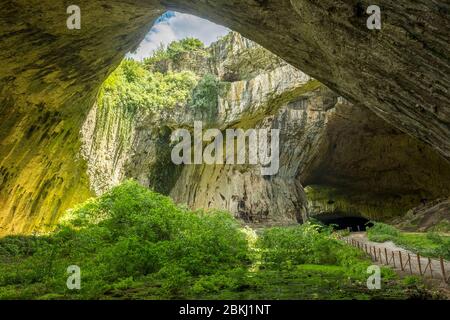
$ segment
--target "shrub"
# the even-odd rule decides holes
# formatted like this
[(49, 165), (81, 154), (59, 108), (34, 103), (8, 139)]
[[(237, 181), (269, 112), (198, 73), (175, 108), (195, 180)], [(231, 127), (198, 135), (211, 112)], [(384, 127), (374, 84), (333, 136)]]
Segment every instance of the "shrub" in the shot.
[(176, 60), (181, 54), (192, 51), (204, 49), (204, 44), (198, 39), (189, 37), (181, 40), (171, 42), (167, 47), (161, 44), (153, 53), (152, 56), (144, 59), (144, 64), (148, 69), (151, 65), (160, 61), (169, 59)]
[(394, 227), (387, 224), (382, 223), (378, 222), (369, 222), (373, 224), (373, 226), (367, 228), (367, 233), (370, 240), (372, 240), (370, 236), (380, 235), (384, 235), (394, 237), (398, 237), (400, 234), (399, 230)]
[[(188, 277), (215, 274), (219, 271), (248, 266), (249, 261), (246, 237), (237, 223), (230, 214), (223, 212), (193, 212), (175, 205), (171, 199), (149, 190), (130, 180), (115, 188), (98, 198), (92, 199), (70, 211), (57, 231), (47, 238), (42, 238), (35, 249), (27, 250), (32, 245), (27, 241), (16, 238), (6, 238), (0, 242), (0, 253), (6, 256), (22, 252), (26, 253), (17, 265), (5, 269), (0, 278), (0, 285), (41, 283), (54, 293), (72, 295), (65, 287), (67, 266), (75, 264), (81, 267), (83, 278), (82, 292), (87, 297), (97, 297), (111, 289), (123, 286), (126, 278), (126, 285), (131, 287), (130, 278), (136, 281), (150, 276), (149, 281), (162, 281), (162, 293), (176, 293), (178, 287), (186, 285)], [(1, 262), (7, 259), (3, 256)]]
[(306, 264), (338, 265), (348, 267), (356, 266), (360, 261), (362, 254), (355, 249), (347, 246), (337, 240), (331, 238), (329, 234), (329, 229), (308, 222), (299, 226), (283, 228), (278, 227), (265, 230), (261, 236), (259, 243), (262, 253), (262, 259), (265, 266), (269, 268), (291, 265)]
[(106, 79), (101, 88), (97, 101), (98, 108), (117, 108), (125, 111), (132, 115), (139, 109), (151, 109), (172, 108), (180, 104), (186, 103), (197, 83), (196, 77), (194, 73), (187, 71), (163, 74), (157, 72), (153, 73), (145, 69), (142, 63), (133, 60), (125, 59), (111, 75)]
[(203, 111), (214, 110), (214, 112), (217, 108), (218, 102), (218, 97), (220, 93), (220, 82), (214, 75), (210, 74), (206, 74), (198, 83), (196, 87), (192, 90), (191, 106)]
[(445, 241), (443, 239), (438, 233), (434, 232), (427, 232), (426, 236), (427, 238), (428, 239), (437, 244), (441, 244)]

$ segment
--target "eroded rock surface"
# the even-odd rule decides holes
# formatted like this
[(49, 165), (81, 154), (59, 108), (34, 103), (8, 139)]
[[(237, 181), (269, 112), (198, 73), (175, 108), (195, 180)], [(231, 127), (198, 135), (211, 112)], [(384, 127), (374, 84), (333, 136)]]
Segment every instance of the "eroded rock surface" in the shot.
[(336, 211), (351, 214), (363, 214), (366, 218), (379, 219), (386, 219), (393, 216), (403, 215), (407, 210), (420, 204), (450, 194), (448, 182), (450, 178), (450, 165), (428, 146), (391, 126), (364, 107), (345, 103), (338, 106), (327, 115), (326, 131), (320, 143), (316, 145), (318, 157), (300, 173), (300, 179), (306, 188), (311, 213)]

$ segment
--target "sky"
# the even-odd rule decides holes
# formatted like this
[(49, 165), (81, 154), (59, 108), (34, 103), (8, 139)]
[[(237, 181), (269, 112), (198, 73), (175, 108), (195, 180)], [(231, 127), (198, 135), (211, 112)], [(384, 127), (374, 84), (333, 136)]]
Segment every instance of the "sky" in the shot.
[(192, 15), (169, 11), (157, 19), (155, 23), (140, 45), (136, 52), (126, 55), (136, 60), (141, 60), (151, 55), (155, 49), (159, 47), (162, 42), (165, 46), (166, 45), (173, 41), (182, 39), (188, 37), (194, 37), (200, 39), (206, 46), (215, 41), (220, 37), (225, 35), (231, 31), (227, 28), (216, 24), (209, 21)]

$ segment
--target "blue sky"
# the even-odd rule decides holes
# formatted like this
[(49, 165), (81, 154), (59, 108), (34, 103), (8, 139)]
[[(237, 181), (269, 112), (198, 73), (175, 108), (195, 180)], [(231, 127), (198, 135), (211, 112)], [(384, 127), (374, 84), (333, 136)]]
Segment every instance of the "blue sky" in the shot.
[(171, 11), (168, 11), (156, 20), (154, 25), (140, 45), (136, 52), (127, 54), (133, 59), (140, 60), (151, 55), (153, 51), (159, 47), (162, 42), (165, 46), (166, 45), (173, 41), (182, 39), (188, 37), (194, 37), (199, 39), (207, 45), (215, 41), (220, 37), (226, 34), (230, 31), (229, 29), (206, 20), (195, 16)]

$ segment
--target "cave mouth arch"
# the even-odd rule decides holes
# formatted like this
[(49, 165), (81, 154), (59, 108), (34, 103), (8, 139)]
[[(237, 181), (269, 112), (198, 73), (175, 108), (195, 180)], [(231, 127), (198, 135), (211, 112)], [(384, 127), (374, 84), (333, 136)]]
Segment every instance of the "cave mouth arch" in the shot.
[[(444, 106), (449, 106), (450, 96), (441, 89), (450, 82), (450, 66), (448, 62), (448, 30), (441, 26), (449, 23), (444, 1), (386, 1), (389, 5), (383, 7), (384, 25), (389, 27), (373, 33), (366, 28), (366, 15), (357, 14), (356, 1), (341, 1), (337, 6), (335, 1), (282, 0), (229, 2), (224, 0), (208, 1), (161, 0), (133, 1), (112, 0), (107, 3), (83, 0), (78, 1), (83, 16), (81, 30), (67, 30), (65, 22), (67, 18), (65, 2), (39, 1), (30, 6), (18, 5), (16, 1), (6, 0), (0, 16), (2, 22), (2, 62), (0, 72), (2, 110), (0, 140), (2, 144), (1, 155), (9, 155), (2, 164), (2, 185), (0, 189), (0, 221), (5, 222), (5, 232), (29, 232), (44, 222), (49, 225), (67, 209), (91, 196), (84, 165), (77, 155), (79, 144), (79, 130), (101, 84), (129, 51), (138, 46), (156, 19), (167, 10), (193, 14), (228, 27), (262, 46), (319, 81), (351, 102), (360, 103), (397, 128), (430, 145), (446, 159), (450, 159), (450, 134), (449, 117)], [(23, 136), (17, 132), (17, 128), (34, 128), (37, 122), (42, 126), (29, 132), (31, 136)], [(43, 125), (41, 116), (51, 111), (50, 119)], [(47, 131), (61, 138), (48, 135)], [(26, 157), (27, 161), (16, 161)]]
[(194, 14), (190, 14), (177, 11), (167, 10), (156, 19), (147, 32), (144, 38), (134, 50), (132, 50), (125, 55), (124, 59), (129, 58), (139, 61), (143, 61), (147, 58), (152, 57), (157, 51), (168, 47), (170, 43), (188, 38), (194, 38), (199, 40), (207, 47), (232, 31), (232, 30), (222, 25), (203, 18)]
[(340, 212), (332, 212), (328, 213), (323, 213), (312, 217), (318, 221), (325, 225), (329, 226), (333, 225), (335, 229), (340, 230), (348, 230), (354, 232), (366, 231), (367, 227), (371, 227), (373, 225), (370, 220), (360, 215), (351, 214)]

